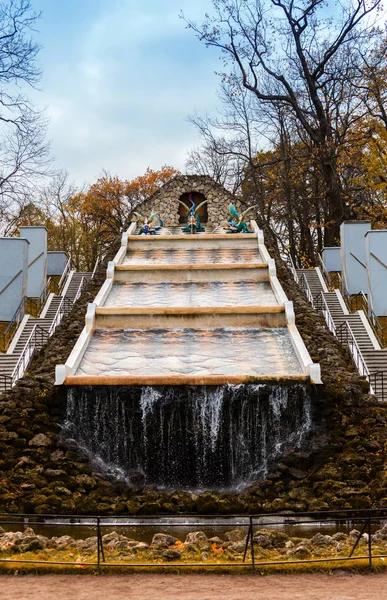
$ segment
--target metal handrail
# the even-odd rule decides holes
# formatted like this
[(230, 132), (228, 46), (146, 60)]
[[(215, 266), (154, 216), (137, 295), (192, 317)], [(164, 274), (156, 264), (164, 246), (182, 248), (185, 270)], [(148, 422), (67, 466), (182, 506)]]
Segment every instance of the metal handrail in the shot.
[(346, 305), (349, 311), (352, 312), (352, 308), (351, 299), (350, 295), (347, 292), (346, 287), (344, 284), (344, 280), (340, 275), (339, 283), (340, 281), (340, 285), (339, 289)]
[(26, 297), (25, 300), (26, 304), (25, 313), (30, 315), (34, 317), (38, 317), (39, 316), (38, 303), (34, 298)]
[(387, 327), (383, 327), (379, 319), (373, 310), (368, 299), (362, 291), (360, 293), (355, 295), (356, 296), (351, 297), (352, 308), (355, 312), (355, 310), (363, 310), (367, 317), (372, 329), (380, 343), (383, 349), (387, 344)]
[[(23, 349), (19, 357), (11, 376), (1, 376), (5, 383), (5, 390), (13, 387), (14, 383), (24, 375), (26, 369), (36, 350), (40, 350), (43, 346), (53, 334), (56, 328), (64, 317), (72, 310), (74, 304), (78, 299), (87, 280), (84, 275), (81, 280), (75, 297), (73, 301), (66, 297), (62, 298), (48, 332), (37, 324), (33, 328)], [(22, 317), (18, 316), (21, 310), (24, 317), (26, 302), (32, 300), (24, 297), (12, 321), (7, 328), (5, 332), (0, 332), (0, 339), (3, 338), (4, 352), (8, 338), (12, 338), (14, 332), (20, 322)], [(40, 299), (39, 303), (43, 303), (43, 297), (47, 298), (48, 292), (50, 288), (50, 278), (47, 283)], [(10, 326), (13, 322), (12, 336)]]
[(60, 292), (58, 282), (54, 280), (54, 279), (50, 277), (49, 280), (50, 284), (49, 285), (49, 292), (58, 295), (60, 295)]
[(24, 374), (26, 369), (35, 350), (35, 346), (31, 343), (33, 338), (35, 334), (35, 325), (29, 336), (21, 354), (20, 355), (11, 376), (12, 382), (12, 386), (16, 380), (21, 378)]
[[(385, 385), (387, 397), (387, 371), (381, 371), (371, 374), (368, 368), (348, 321), (346, 321), (336, 328), (334, 321), (323, 293), (321, 291), (314, 299), (313, 297), (308, 282), (304, 273), (299, 278), (299, 285), (304, 292), (312, 306), (323, 315), (329, 329), (347, 349), (360, 375), (366, 377), (370, 385), (370, 392), (376, 395), (383, 401), (385, 400)], [(366, 301), (368, 306), (367, 298), (361, 291), (362, 302)], [(377, 379), (381, 379), (381, 392), (377, 384)], [(386, 385), (384, 382), (384, 377), (386, 380)]]
[(289, 267), (292, 273), (294, 279), (297, 284), (298, 282), (298, 276), (294, 263), (290, 254), (289, 253), (288, 258)]
[(12, 377), (8, 376), (10, 375), (0, 374), (0, 385), (2, 381), (3, 382), (3, 386), (5, 390), (10, 389), (12, 386)]
[(45, 286), (40, 296), (37, 301), (37, 312), (36, 316), (39, 316), (42, 309), (46, 301), (51, 290), (51, 276), (47, 281)]
[(347, 288), (344, 282), (344, 278), (338, 275), (339, 281), (339, 289), (347, 307), (350, 312), (354, 312), (359, 309), (359, 301), (360, 303), (360, 309), (363, 310), (366, 305), (365, 312), (368, 317), (368, 302), (366, 297), (362, 291), (357, 294), (352, 295), (348, 293)]
[[(372, 386), (373, 390), (379, 399), (380, 396), (383, 402), (387, 397), (387, 371), (378, 371), (369, 375), (370, 388)], [(372, 382), (373, 379), (373, 384)]]
[(294, 263), (290, 254), (281, 253), (281, 257), (290, 270), (294, 279), (296, 283), (299, 283), (299, 279)]
[(94, 277), (99, 264), (100, 260), (101, 259), (97, 258), (92, 272), (91, 279), (95, 278)]
[(368, 301), (363, 291), (356, 294), (349, 294), (345, 286), (342, 278), (340, 276), (340, 291), (348, 308), (350, 312), (354, 312), (357, 310), (363, 310), (368, 317), (369, 309)]
[(298, 282), (302, 290), (305, 294), (310, 303), (311, 303), (312, 307), (314, 307), (314, 299), (304, 272), (302, 275), (298, 277)]
[(11, 376), (0, 375), (0, 376), (5, 382), (5, 389), (11, 389), (17, 380), (23, 377), (29, 363), (37, 350), (39, 350), (46, 344), (48, 340), (53, 334), (56, 328), (60, 323), (63, 317), (71, 311), (73, 304), (68, 298), (63, 297), (50, 327), (48, 331), (36, 324), (33, 328), (21, 353), (16, 364)]
[(36, 301), (32, 298), (24, 296), (19, 305), (15, 313), (4, 332), (0, 332), (0, 351), (6, 352), (13, 337), (23, 318), (26, 313), (30, 314), (35, 317), (38, 317), (51, 291), (53, 280), (49, 278), (41, 295)]
[(73, 307), (73, 302), (66, 297), (63, 297), (59, 305), (51, 325), (49, 329), (48, 333), (51, 338), (56, 328), (60, 323), (64, 316), (70, 313)]
[(340, 276), (340, 290), (346, 304), (350, 312), (354, 312), (357, 310), (363, 310), (373, 331), (381, 346), (383, 348), (387, 346), (387, 327), (383, 327), (379, 319), (373, 310), (366, 296), (363, 291), (353, 295), (350, 295), (347, 291), (344, 285), (343, 279)]
[(83, 276), (81, 280), (76, 294), (74, 298), (73, 303), (75, 303), (79, 298), (81, 294), (83, 288), (85, 284), (86, 280), (85, 276)]
[(327, 285), (328, 289), (331, 291), (334, 289), (331, 277), (323, 261), (322, 257), (320, 253), (317, 253), (318, 262), (319, 262), (323, 276)]
[[(13, 385), (15, 381), (23, 377), (28, 365), (36, 350), (40, 350), (47, 341), (49, 336), (47, 331), (38, 325), (35, 325), (32, 330), (15, 366), (11, 376)], [(37, 339), (38, 333), (40, 337), (40, 345)]]
[(64, 284), (68, 271), (71, 269), (72, 265), (72, 259), (73, 258), (69, 257), (64, 270), (58, 284), (59, 291), (61, 291), (62, 288)]
[(382, 348), (385, 348), (387, 345), (387, 327), (383, 327), (379, 319), (375, 314), (372, 309), (369, 315), (368, 314), (368, 319), (373, 330), (376, 336), (379, 341)]
[(49, 330), (50, 337), (60, 323), (63, 317), (71, 312), (74, 303), (78, 300), (80, 296), (87, 279), (83, 276), (78, 287), (77, 292), (73, 301), (65, 296), (63, 296), (55, 315), (52, 323)]
[(8, 348), (9, 344), (13, 336), (15, 331), (18, 327), (25, 314), (26, 310), (26, 306), (27, 298), (24, 296), (11, 320), (8, 325), (4, 332), (0, 332), (0, 339), (2, 343), (1, 345), (1, 349), (4, 353)]
[(332, 333), (336, 336), (336, 328), (329, 308), (324, 295), (323, 292), (319, 292), (319, 293), (314, 299), (314, 305), (315, 309), (321, 312), (324, 317), (328, 327)]
[(366, 296), (363, 291), (353, 295), (349, 295), (342, 285), (341, 289), (341, 293), (350, 312), (354, 312), (358, 310), (363, 310), (375, 335), (377, 338), (382, 348), (387, 347), (387, 327), (383, 327), (379, 319), (373, 310)]
[(34, 317), (39, 317), (40, 314), (46, 302), (53, 285), (51, 276), (47, 281), (41, 294), (40, 297), (35, 300), (34, 298), (26, 297), (26, 311)]
[(345, 344), (356, 367), (360, 375), (365, 377), (369, 380), (370, 373), (353, 333), (348, 321), (346, 321), (336, 328), (337, 336), (339, 340), (342, 344)]
[(332, 283), (332, 291), (336, 289), (342, 290), (342, 278), (340, 272), (332, 272), (331, 271), (330, 276)]
[(349, 296), (351, 308), (352, 311), (355, 312), (358, 310), (363, 310), (368, 317), (368, 315), (370, 310), (370, 306), (369, 305), (368, 300), (363, 291), (360, 292), (354, 295)]
[(299, 278), (299, 283), (301, 288), (304, 292), (313, 308), (314, 308), (323, 315), (324, 318), (328, 327), (333, 334), (336, 335), (336, 328), (329, 308), (327, 303), (323, 292), (319, 292), (314, 298), (313, 296), (308, 283), (308, 282), (304, 272)]

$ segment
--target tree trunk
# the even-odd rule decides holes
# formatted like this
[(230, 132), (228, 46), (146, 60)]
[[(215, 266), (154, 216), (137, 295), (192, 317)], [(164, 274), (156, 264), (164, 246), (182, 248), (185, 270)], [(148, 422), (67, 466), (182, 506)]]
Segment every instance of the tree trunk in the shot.
[(336, 246), (340, 244), (340, 225), (345, 219), (345, 209), (335, 166), (331, 160), (327, 161), (323, 161), (321, 166), (323, 179), (326, 189), (326, 194), (329, 222), (324, 232), (324, 246)]
[(319, 186), (319, 181), (317, 176), (315, 176), (314, 187), (314, 192), (315, 218), (316, 222), (317, 242), (317, 252), (320, 253), (322, 252), (323, 244), (323, 240), (321, 224), (321, 211), (319, 195), (320, 191)]

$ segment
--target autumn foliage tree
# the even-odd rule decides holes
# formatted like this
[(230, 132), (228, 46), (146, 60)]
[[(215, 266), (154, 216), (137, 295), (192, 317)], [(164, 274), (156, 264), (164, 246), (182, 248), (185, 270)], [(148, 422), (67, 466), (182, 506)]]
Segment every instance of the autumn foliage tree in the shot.
[(159, 170), (146, 169), (145, 174), (130, 180), (122, 180), (105, 172), (89, 187), (80, 191), (68, 183), (68, 175), (63, 172), (57, 174), (50, 186), (43, 191), (38, 201), (34, 204), (29, 204), (16, 221), (13, 232), (15, 234), (19, 225), (45, 225), (48, 230), (49, 250), (64, 250), (72, 259), (77, 269), (88, 271), (92, 270), (97, 260), (102, 258), (107, 249), (116, 237), (129, 226), (133, 210), (179, 172), (171, 166), (164, 166)]
[[(387, 121), (386, 101), (387, 97), (387, 34), (375, 26), (380, 8), (380, 0), (350, 0), (340, 3), (311, 0), (295, 4), (293, 0), (213, 0), (213, 9), (206, 15), (203, 24), (187, 20), (187, 24), (204, 44), (217, 50), (223, 60), (221, 91), (226, 86), (229, 91), (229, 106), (240, 127), (237, 136), (231, 129), (225, 141), (223, 123), (206, 120), (206, 127), (197, 122), (204, 139), (204, 151), (210, 138), (214, 150), (224, 157), (241, 157), (240, 132), (245, 129), (244, 148), (258, 147), (256, 154), (246, 153), (245, 169), (250, 195), (247, 199), (257, 205), (264, 223), (269, 213), (278, 215), (280, 222), (270, 221), (277, 231), (284, 232), (283, 240), (294, 255), (307, 264), (313, 264), (324, 245), (337, 245), (342, 220), (356, 217), (362, 207), (380, 204), (383, 196), (384, 136), (381, 129)], [(241, 87), (253, 98), (252, 112), (240, 111), (236, 99), (242, 98)], [(218, 137), (208, 129), (207, 125), (218, 131)], [(258, 130), (252, 125), (259, 121)]]
[(130, 181), (126, 181), (126, 191), (127, 195), (130, 200), (131, 209), (143, 202), (157, 191), (162, 186), (173, 178), (181, 173), (173, 167), (165, 165), (159, 170), (154, 170), (147, 168), (146, 172), (143, 174)]

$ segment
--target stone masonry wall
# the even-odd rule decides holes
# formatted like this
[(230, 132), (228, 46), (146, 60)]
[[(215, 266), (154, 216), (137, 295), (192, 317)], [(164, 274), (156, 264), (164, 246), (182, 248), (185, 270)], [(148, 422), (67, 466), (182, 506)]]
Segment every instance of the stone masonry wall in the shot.
[(209, 176), (195, 175), (181, 175), (167, 183), (150, 198), (136, 208), (137, 211), (146, 216), (153, 212), (160, 216), (166, 226), (179, 226), (179, 216), (178, 212), (179, 206), (178, 200), (185, 193), (197, 192), (203, 194), (207, 200), (208, 218), (207, 226), (214, 227), (221, 225), (227, 219), (230, 201), (234, 204), (239, 212), (242, 209), (240, 200), (229, 192), (222, 186), (218, 184)]

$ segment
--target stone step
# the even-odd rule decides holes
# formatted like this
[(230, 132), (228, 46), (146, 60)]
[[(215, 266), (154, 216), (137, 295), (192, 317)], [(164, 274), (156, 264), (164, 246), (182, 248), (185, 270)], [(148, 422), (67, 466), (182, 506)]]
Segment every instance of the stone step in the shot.
[(138, 249), (128, 251), (121, 264), (126, 265), (162, 265), (166, 264), (170, 265), (189, 264), (229, 264), (250, 263), (263, 262), (258, 249), (257, 244), (254, 247), (237, 249), (233, 248), (197, 248), (185, 249), (177, 248), (169, 249), (163, 248), (143, 250)]
[(385, 366), (387, 370), (387, 358), (384, 356), (379, 356), (378, 354), (374, 354), (374, 353), (378, 353), (378, 351), (377, 351), (368, 350), (364, 351), (363, 356), (369, 366), (378, 365), (385, 365)]
[(214, 249), (227, 248), (231, 249), (246, 248), (258, 248), (257, 234), (204, 234), (192, 235), (150, 236), (128, 236), (128, 251), (136, 250), (175, 249), (197, 249), (198, 247), (202, 249)]
[[(4, 368), (5, 369), (13, 367), (17, 363), (19, 356), (7, 355), (5, 355), (0, 357), (0, 363), (1, 371), (2, 373)], [(12, 356), (14, 358), (8, 358), (8, 356)]]
[(225, 328), (229, 327), (240, 328), (248, 328), (269, 327), (273, 328), (286, 327), (286, 318), (284, 306), (228, 306), (226, 307), (180, 307), (172, 308), (138, 307), (102, 307), (96, 309), (96, 329), (204, 329)]
[(160, 283), (167, 282), (178, 283), (182, 282), (231, 281), (269, 281), (268, 265), (265, 263), (253, 263), (251, 264), (211, 264), (201, 265), (189, 264), (167, 265), (117, 265), (115, 269), (115, 281), (133, 283)]
[(237, 306), (278, 306), (278, 302), (269, 282), (252, 282), (240, 280), (236, 282), (205, 282), (197, 283), (193, 282), (175, 283), (154, 283), (150, 284), (142, 283), (114, 283), (108, 298), (104, 303), (103, 307), (163, 307), (168, 308), (186, 306), (196, 307)]
[(294, 351), (288, 328), (270, 329), (271, 328), (249, 329), (230, 328), (224, 329), (190, 329), (183, 331), (179, 329), (102, 330), (96, 329), (75, 374), (66, 378), (66, 384), (73, 385), (177, 385), (218, 385), (228, 383), (258, 382), (274, 378), (304, 380), (308, 378), (304, 373)]
[(386, 374), (386, 384), (387, 382), (387, 364), (386, 362), (376, 363), (366, 362), (367, 368), (369, 369), (370, 373), (385, 372)]

